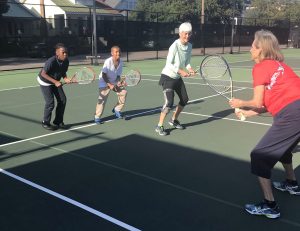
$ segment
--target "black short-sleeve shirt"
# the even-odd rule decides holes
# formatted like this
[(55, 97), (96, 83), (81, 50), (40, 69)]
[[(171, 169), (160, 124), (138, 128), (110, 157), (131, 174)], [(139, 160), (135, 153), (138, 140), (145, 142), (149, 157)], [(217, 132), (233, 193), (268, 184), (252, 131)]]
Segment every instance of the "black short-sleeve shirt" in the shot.
[(58, 60), (56, 56), (53, 56), (46, 61), (44, 66), (39, 73), (39, 76), (41, 80), (47, 83), (51, 83), (51, 82), (42, 77), (41, 74), (42, 70), (43, 70), (50, 76), (54, 79), (58, 81), (63, 77), (65, 77), (69, 66), (69, 60), (67, 59), (63, 61)]

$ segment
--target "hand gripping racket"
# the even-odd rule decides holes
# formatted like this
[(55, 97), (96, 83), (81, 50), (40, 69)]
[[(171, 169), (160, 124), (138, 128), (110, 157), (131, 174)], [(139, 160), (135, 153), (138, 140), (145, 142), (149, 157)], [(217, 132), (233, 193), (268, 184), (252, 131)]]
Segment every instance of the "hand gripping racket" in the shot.
[[(207, 55), (203, 60), (200, 66), (200, 74), (203, 79), (208, 86), (220, 95), (224, 97), (229, 100), (233, 98), (233, 84), (231, 72), (228, 64), (225, 59), (221, 56), (217, 55)], [(246, 118), (242, 113), (240, 118), (243, 122)], [(239, 112), (240, 108), (235, 108), (235, 112)], [(226, 94), (231, 93), (230, 94), (230, 99)]]
[(71, 79), (71, 82), (69, 83), (87, 84), (88, 84), (92, 83), (95, 79), (96, 75), (93, 69), (89, 67), (82, 67), (75, 73)]
[(123, 86), (135, 86), (139, 84), (141, 80), (141, 75), (139, 71), (137, 70), (131, 70), (125, 75), (121, 76), (121, 82)]

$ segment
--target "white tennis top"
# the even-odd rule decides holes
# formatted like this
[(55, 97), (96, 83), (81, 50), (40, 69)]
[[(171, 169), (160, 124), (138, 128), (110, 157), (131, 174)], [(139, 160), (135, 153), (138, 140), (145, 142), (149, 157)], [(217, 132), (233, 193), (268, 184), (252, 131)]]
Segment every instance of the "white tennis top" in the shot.
[(177, 73), (179, 69), (187, 69), (191, 68), (190, 62), (192, 49), (192, 44), (188, 43), (184, 45), (181, 43), (179, 39), (178, 39), (173, 42), (173, 43), (169, 48), (168, 55), (166, 60), (166, 64), (161, 73), (166, 75), (172, 78), (177, 79), (175, 78), (180, 78), (180, 75)]
[(110, 83), (115, 84), (116, 84), (117, 80), (117, 76), (122, 76), (123, 62), (120, 58), (119, 64), (117, 68), (115, 68), (112, 57), (111, 57), (107, 59), (106, 59), (102, 68), (102, 70), (100, 74), (99, 75), (99, 88), (102, 88), (107, 86), (107, 84), (104, 80), (102, 76), (102, 73), (106, 73), (107, 76)]

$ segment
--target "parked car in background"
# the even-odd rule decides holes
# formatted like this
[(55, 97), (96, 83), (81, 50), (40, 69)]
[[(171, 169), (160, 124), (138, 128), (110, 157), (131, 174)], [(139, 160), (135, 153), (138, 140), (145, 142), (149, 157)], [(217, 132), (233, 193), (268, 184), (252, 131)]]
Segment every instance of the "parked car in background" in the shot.
[(45, 58), (52, 57), (50, 56), (54, 55), (54, 47), (52, 47), (48, 45), (45, 43), (35, 43), (37, 44), (32, 44), (27, 51), (27, 53), (29, 56), (34, 58), (38, 57)]
[(31, 57), (35, 57), (48, 58), (54, 55), (55, 53), (54, 48), (55, 50), (55, 45), (58, 43), (62, 43), (67, 47), (69, 56), (75, 55), (81, 52), (81, 46), (78, 39), (73, 37), (49, 37), (46, 39), (42, 39), (45, 40), (41, 42), (37, 42), (30, 44), (27, 48), (27, 55)]

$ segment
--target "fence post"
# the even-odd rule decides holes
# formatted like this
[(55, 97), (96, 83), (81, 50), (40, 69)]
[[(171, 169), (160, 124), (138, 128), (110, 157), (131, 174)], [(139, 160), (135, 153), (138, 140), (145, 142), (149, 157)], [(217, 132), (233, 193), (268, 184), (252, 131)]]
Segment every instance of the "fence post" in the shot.
[(234, 43), (233, 45), (234, 39), (234, 32), (235, 20), (236, 19), (232, 18), (231, 29), (231, 43), (230, 50), (230, 54), (233, 54), (233, 47)]
[(97, 0), (93, 0), (93, 49), (94, 51), (92, 55), (95, 57), (94, 62), (91, 64), (96, 65), (98, 64), (97, 55), (97, 36), (96, 19), (96, 5), (95, 1)]

